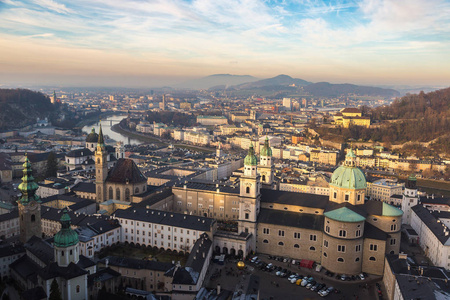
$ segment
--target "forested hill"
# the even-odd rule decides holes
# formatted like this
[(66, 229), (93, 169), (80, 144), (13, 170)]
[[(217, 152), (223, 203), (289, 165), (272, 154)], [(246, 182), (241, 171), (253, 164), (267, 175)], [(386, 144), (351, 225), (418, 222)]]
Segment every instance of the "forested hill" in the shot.
[(348, 128), (317, 128), (317, 130), (323, 138), (344, 142), (353, 139), (358, 141), (371, 142), (380, 142), (396, 144), (402, 144), (408, 142), (429, 142), (435, 140), (428, 147), (438, 153), (443, 153), (450, 154), (450, 88), (424, 94), (422, 91), (420, 94), (408, 95), (394, 101), (391, 105), (372, 109), (364, 108), (365, 114), (370, 116), (373, 121), (382, 120), (378, 124), (376, 123), (370, 128), (355, 126)]
[(0, 89), (0, 130), (15, 128), (25, 126), (34, 122), (35, 122), (37, 117), (42, 118), (47, 117), (50, 112), (54, 110), (54, 107), (47, 96), (39, 92), (23, 89)]

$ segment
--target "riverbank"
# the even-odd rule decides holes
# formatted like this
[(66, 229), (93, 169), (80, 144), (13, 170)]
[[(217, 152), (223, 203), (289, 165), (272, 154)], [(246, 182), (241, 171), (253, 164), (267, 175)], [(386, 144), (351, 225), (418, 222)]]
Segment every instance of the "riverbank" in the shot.
[(87, 118), (77, 123), (74, 129), (80, 129), (84, 127), (85, 126), (97, 123), (99, 120), (112, 116), (117, 115), (117, 112), (111, 111), (106, 111), (108, 112), (103, 112), (98, 115), (97, 115), (90, 117)]
[(148, 143), (153, 143), (160, 146), (167, 146), (168, 144), (164, 142), (162, 142), (158, 139), (150, 136), (129, 131), (121, 127), (120, 124), (116, 124), (111, 127), (111, 130), (118, 133), (128, 137), (131, 138), (135, 139)]
[[(118, 133), (131, 138), (143, 141), (144, 142), (151, 143), (155, 144), (159, 146), (167, 146), (171, 143), (164, 142), (159, 139), (160, 138), (150, 136), (142, 133), (132, 132), (128, 130), (121, 127), (120, 124), (116, 124), (111, 127), (111, 130)], [(177, 148), (182, 148), (200, 152), (209, 153), (215, 152), (213, 151), (215, 150), (209, 148), (196, 146), (192, 145), (177, 144), (173, 143), (173, 146)]]

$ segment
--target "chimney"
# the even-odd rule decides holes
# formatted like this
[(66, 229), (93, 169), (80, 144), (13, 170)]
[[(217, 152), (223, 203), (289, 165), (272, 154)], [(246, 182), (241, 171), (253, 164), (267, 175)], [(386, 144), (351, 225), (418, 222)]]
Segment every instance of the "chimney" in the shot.
[(432, 199), (434, 199), (434, 194), (432, 194)]
[(421, 277), (422, 275), (423, 277), (423, 267), (419, 267)]
[(407, 254), (405, 253), (399, 253), (399, 257), (398, 255), (399, 259), (405, 259), (406, 261), (407, 257)]
[(217, 284), (217, 295), (220, 295), (221, 291), (221, 285), (219, 284)]
[(109, 263), (109, 259), (107, 259), (106, 258), (105, 263), (106, 268), (108, 268)]

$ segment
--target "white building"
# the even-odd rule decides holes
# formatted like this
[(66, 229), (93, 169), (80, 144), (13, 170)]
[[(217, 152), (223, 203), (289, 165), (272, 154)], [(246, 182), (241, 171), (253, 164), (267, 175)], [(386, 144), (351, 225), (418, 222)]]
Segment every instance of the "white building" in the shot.
[(449, 269), (450, 267), (450, 230), (446, 225), (446, 224), (434, 216), (431, 212), (421, 205), (419, 204), (411, 208), (411, 226), (417, 233), (419, 237), (419, 243), (425, 254), (431, 261), (433, 265)]
[(120, 221), (121, 229), (121, 241), (126, 243), (149, 246), (180, 251), (189, 252), (201, 234), (206, 233), (212, 237), (215, 230), (216, 222), (214, 219), (190, 215), (147, 209), (132, 208), (116, 211), (113, 217)]
[(366, 195), (370, 197), (372, 201), (373, 200), (382, 201), (388, 203), (391, 201), (390, 199), (392, 195), (401, 195), (403, 190), (403, 185), (395, 181), (387, 179), (380, 179), (373, 182), (367, 186), (367, 190)]

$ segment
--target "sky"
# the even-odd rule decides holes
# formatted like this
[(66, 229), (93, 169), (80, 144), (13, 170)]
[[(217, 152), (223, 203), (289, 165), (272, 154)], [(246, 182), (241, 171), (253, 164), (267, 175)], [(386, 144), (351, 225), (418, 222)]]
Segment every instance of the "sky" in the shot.
[(350, 83), (374, 85), (433, 85), (450, 86), (450, 0), (372, 0), (350, 1), (291, 0), (154, 0), (30, 0), (26, 1), (0, 0), (0, 84), (31, 84), (40, 85), (153, 87), (172, 84), (213, 74), (251, 75), (260, 78), (267, 78), (282, 74), (314, 82)]

